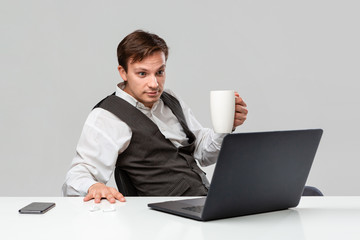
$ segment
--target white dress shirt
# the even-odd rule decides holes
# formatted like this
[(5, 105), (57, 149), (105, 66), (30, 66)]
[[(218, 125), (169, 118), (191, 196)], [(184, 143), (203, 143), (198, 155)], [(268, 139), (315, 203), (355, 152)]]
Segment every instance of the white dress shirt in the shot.
[[(130, 127), (116, 116), (107, 110), (100, 108), (96, 108), (90, 112), (85, 122), (76, 150), (76, 154), (72, 162), (62, 189), (64, 196), (85, 196), (90, 186), (98, 182), (106, 184), (109, 180), (114, 170), (118, 155), (125, 151), (129, 144), (132, 136), (132, 132)], [(138, 109), (156, 124), (163, 135), (173, 143), (177, 148), (188, 142), (188, 140), (177, 118), (161, 99), (153, 104), (152, 108), (148, 108), (121, 89), (124, 85), (120, 84), (121, 88), (117, 87), (115, 95), (125, 100)], [(189, 107), (170, 90), (164, 90), (178, 99), (182, 107), (189, 129), (196, 135), (194, 158), (198, 161), (201, 166), (207, 166), (215, 163), (221, 146), (222, 141), (226, 134), (217, 134), (211, 129), (203, 128), (200, 123), (196, 120)]]

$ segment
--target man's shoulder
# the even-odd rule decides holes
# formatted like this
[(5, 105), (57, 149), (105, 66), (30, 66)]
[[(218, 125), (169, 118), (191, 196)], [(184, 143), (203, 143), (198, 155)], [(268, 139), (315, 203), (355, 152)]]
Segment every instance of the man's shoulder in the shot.
[[(163, 93), (163, 95), (165, 95), (166, 93), (167, 97), (166, 98), (171, 101), (179, 102), (180, 104), (181, 105), (182, 105), (181, 102), (182, 102), (181, 98), (178, 97), (173, 91), (169, 89), (165, 89)], [(162, 96), (164, 97), (166, 96)], [(164, 101), (164, 98), (163, 99)]]
[(169, 89), (165, 89), (164, 92), (175, 98), (183, 109), (184, 111), (187, 107), (187, 106), (183, 100), (171, 90)]
[(170, 89), (164, 89), (164, 92), (178, 99), (178, 98), (174, 92)]
[(89, 114), (86, 121), (88, 123), (92, 123), (96, 125), (100, 122), (114, 121), (118, 121), (118, 119), (114, 114), (107, 110), (100, 107), (99, 107), (92, 109), (92, 110)]

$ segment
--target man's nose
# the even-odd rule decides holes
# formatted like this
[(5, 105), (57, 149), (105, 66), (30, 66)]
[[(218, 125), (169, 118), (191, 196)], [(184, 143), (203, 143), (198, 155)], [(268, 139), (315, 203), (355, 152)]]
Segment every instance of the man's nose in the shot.
[(149, 87), (153, 88), (157, 88), (158, 86), (158, 82), (156, 76), (150, 76), (149, 82), (148, 83)]

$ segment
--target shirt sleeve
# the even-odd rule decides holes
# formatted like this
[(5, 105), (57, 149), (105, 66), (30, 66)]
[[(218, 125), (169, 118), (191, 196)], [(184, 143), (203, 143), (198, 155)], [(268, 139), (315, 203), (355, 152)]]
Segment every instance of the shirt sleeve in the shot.
[(224, 138), (227, 134), (220, 133), (215, 133), (212, 129), (208, 128), (204, 128), (195, 117), (190, 108), (186, 105), (184, 101), (175, 95), (171, 90), (167, 90), (168, 93), (172, 95), (178, 99), (182, 107), (185, 118), (189, 128), (194, 134), (196, 138), (195, 145), (194, 158), (198, 161), (201, 166), (208, 166), (215, 163), (217, 159), (221, 146), (222, 142)]
[(79, 140), (76, 149), (76, 155), (74, 157), (62, 188), (64, 196), (85, 196), (90, 186), (98, 182), (106, 184), (109, 180), (114, 170), (119, 153), (123, 152), (129, 145), (132, 134), (131, 130), (125, 123), (121, 121), (113, 114), (101, 108), (95, 108), (89, 115), (85, 123)]

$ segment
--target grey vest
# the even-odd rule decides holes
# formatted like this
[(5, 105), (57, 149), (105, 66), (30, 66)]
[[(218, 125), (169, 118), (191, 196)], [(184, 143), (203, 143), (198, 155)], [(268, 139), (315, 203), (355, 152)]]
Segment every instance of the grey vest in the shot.
[(143, 196), (198, 196), (207, 194), (209, 183), (204, 173), (198, 166), (193, 156), (195, 145), (195, 137), (188, 127), (180, 104), (178, 100), (164, 91), (161, 98), (165, 104), (170, 108), (179, 121), (183, 129), (189, 140), (187, 145), (177, 149), (170, 140), (166, 139), (157, 126), (146, 116), (139, 110), (124, 100), (114, 95), (110, 95), (94, 107), (100, 107), (111, 112), (128, 125), (132, 131), (132, 137), (128, 148), (118, 156), (116, 167), (127, 173), (128, 176), (136, 189), (138, 195)]

